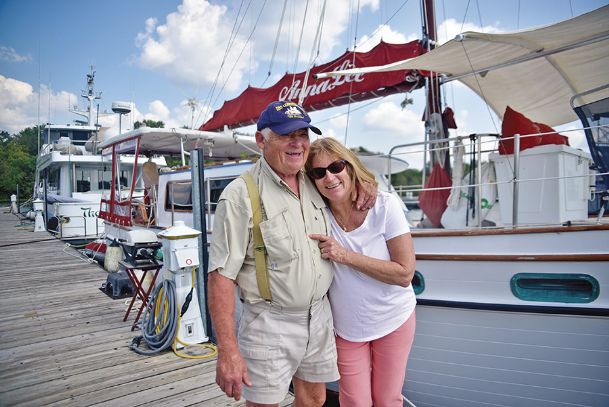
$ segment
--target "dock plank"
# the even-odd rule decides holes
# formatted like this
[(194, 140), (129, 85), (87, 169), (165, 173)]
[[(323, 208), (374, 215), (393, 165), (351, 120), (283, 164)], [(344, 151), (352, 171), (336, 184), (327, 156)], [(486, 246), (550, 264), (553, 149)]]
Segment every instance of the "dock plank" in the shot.
[[(34, 233), (32, 226), (0, 208), (0, 278), (3, 283), (0, 289), (0, 406), (90, 406), (137, 406), (141, 405), (229, 407), (246, 405), (243, 400), (237, 402), (225, 396), (215, 383), (216, 359), (192, 359), (180, 358), (170, 351), (152, 356), (138, 355), (129, 349), (130, 342), (138, 333), (130, 330), (134, 316), (133, 311), (126, 323), (122, 321), (126, 308), (125, 299), (112, 299), (99, 289), (108, 274), (95, 264), (83, 260), (72, 247), (44, 232)], [(293, 397), (289, 395), (280, 405), (287, 406), (292, 404)]]

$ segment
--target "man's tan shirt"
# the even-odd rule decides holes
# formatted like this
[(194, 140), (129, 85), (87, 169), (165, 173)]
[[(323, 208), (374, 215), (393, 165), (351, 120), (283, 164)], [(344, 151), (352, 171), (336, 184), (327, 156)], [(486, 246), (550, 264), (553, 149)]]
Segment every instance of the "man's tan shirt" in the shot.
[[(260, 225), (267, 252), (267, 264), (273, 303), (285, 307), (303, 307), (321, 299), (327, 292), (333, 276), (330, 262), (321, 258), (318, 242), (309, 238), (309, 234), (315, 233), (330, 235), (331, 227), (325, 213), (326, 205), (313, 184), (302, 170), (299, 175), (300, 200), (270, 167), (264, 159), (260, 159), (250, 171), (258, 186), (265, 215)], [(257, 285), (252, 233), (252, 211), (246, 185), (243, 179), (238, 178), (227, 186), (221, 195), (216, 209), (212, 235), (209, 265), (209, 271), (218, 270), (220, 274), (237, 282), (243, 301), (250, 303), (262, 302)]]

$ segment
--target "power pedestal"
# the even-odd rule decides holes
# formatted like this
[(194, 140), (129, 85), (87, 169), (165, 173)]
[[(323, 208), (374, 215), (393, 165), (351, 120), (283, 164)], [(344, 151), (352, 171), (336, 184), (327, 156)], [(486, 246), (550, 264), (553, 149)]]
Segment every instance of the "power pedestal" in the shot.
[(46, 231), (43, 214), (44, 203), (43, 201), (39, 199), (35, 199), (33, 202), (33, 209), (35, 213), (35, 221), (34, 232), (42, 232)]
[(195, 272), (199, 265), (199, 257), (198, 238), (201, 232), (186, 226), (183, 221), (176, 221), (174, 226), (162, 231), (157, 235), (162, 239), (163, 251), (163, 269), (162, 274), (164, 279), (171, 279), (175, 282), (177, 302), (182, 312), (190, 292), (192, 296), (187, 310), (180, 319), (177, 336), (178, 341), (177, 348), (185, 347), (180, 341), (187, 344), (200, 344), (208, 341), (202, 321), (195, 281)]

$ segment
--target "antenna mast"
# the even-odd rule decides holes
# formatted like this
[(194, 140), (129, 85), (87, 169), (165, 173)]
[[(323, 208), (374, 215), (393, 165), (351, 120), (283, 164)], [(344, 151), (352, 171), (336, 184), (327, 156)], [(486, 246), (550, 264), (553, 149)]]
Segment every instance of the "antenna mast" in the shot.
[(95, 74), (94, 67), (92, 64), (90, 67), (90, 72), (87, 76), (87, 90), (83, 90), (81, 94), (82, 97), (88, 100), (88, 105), (86, 111), (78, 110), (76, 106), (70, 111), (74, 113), (87, 118), (87, 125), (91, 126), (95, 125), (94, 119), (93, 108), (93, 104), (95, 100), (101, 99), (102, 92), (94, 92), (94, 80)]

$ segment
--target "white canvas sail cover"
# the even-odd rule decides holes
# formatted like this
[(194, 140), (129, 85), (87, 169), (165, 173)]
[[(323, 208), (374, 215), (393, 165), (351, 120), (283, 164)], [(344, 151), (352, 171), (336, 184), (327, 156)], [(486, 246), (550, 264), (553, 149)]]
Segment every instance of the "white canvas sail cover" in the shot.
[[(485, 100), (498, 116), (502, 117), (507, 106), (524, 113), (533, 120), (554, 126), (574, 121), (577, 117), (570, 107), (570, 101), (573, 96), (609, 83), (609, 5), (574, 18), (545, 27), (505, 34), (488, 34), (476, 32), (466, 32), (437, 48), (421, 56), (382, 66), (333, 72), (325, 75), (338, 75), (411, 69), (429, 70), (445, 74), (447, 80), (460, 80)], [(584, 96), (576, 100), (579, 104), (588, 102)], [(609, 90), (605, 91), (609, 97)]]

